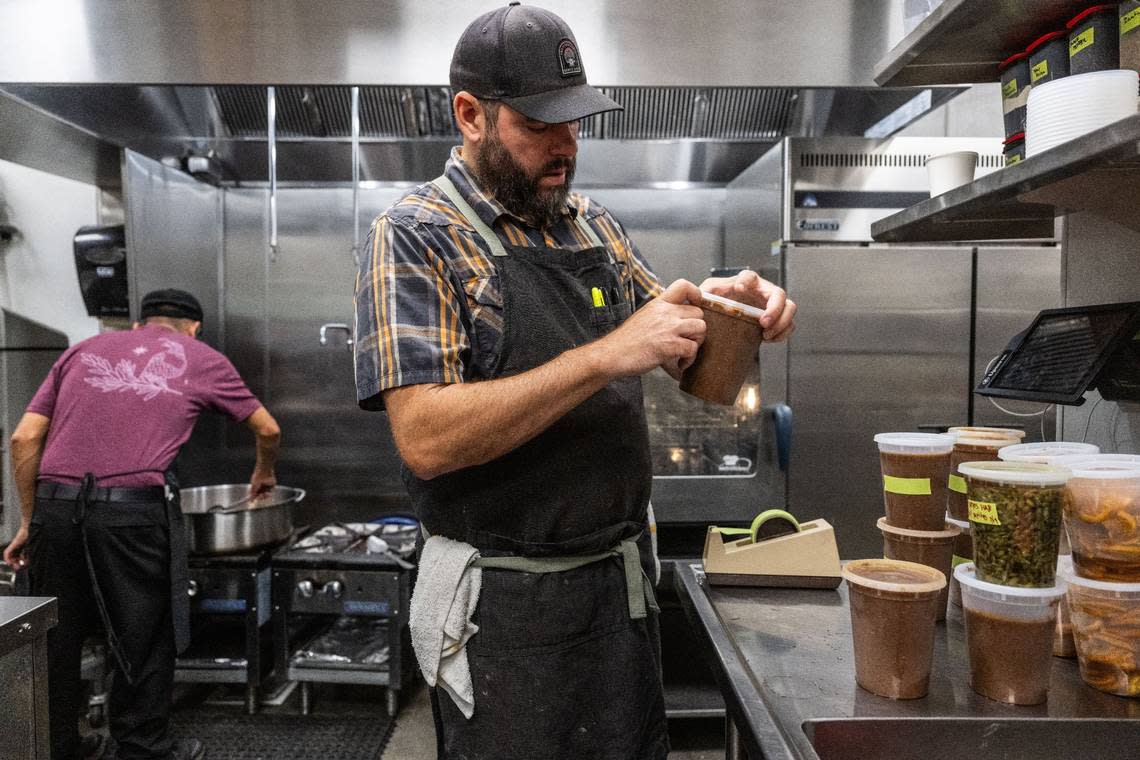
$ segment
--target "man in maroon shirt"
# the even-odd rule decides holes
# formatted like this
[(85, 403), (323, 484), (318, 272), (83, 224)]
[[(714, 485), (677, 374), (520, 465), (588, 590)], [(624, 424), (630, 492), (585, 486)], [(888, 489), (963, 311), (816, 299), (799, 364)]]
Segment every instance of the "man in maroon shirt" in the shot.
[(73, 760), (81, 755), (77, 722), (81, 705), (80, 658), (82, 642), (99, 621), (103, 624), (115, 673), (110, 702), (110, 724), (120, 760), (205, 757), (199, 741), (172, 742), (168, 729), (175, 656), (188, 642), (185, 545), (176, 489), (166, 475), (201, 411), (211, 408), (251, 427), (257, 442), (257, 457), (250, 484), (252, 495), (268, 491), (276, 485), (274, 470), (280, 438), (278, 425), (224, 356), (195, 338), (201, 328), (202, 310), (194, 296), (179, 290), (160, 290), (145, 295), (135, 330), (102, 334), (71, 347), (57, 360), (11, 437), (14, 474), (23, 514), (22, 527), (4, 552), (4, 561), (16, 568), (27, 565), (32, 595), (58, 597), (59, 623), (48, 637), (51, 732), (54, 760)]

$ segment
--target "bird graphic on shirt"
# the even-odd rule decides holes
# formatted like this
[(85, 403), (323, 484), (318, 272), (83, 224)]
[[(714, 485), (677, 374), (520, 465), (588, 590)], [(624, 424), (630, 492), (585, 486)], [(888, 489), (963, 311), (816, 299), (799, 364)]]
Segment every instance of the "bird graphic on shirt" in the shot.
[(121, 392), (131, 390), (148, 402), (164, 392), (182, 396), (180, 392), (169, 387), (169, 382), (182, 376), (189, 366), (184, 347), (176, 341), (162, 337), (160, 341), (164, 349), (151, 356), (140, 372), (136, 374), (136, 364), (128, 359), (121, 359), (114, 365), (104, 357), (86, 352), (80, 354), (80, 361), (89, 368), (89, 376), (84, 378), (84, 382), (105, 392)]

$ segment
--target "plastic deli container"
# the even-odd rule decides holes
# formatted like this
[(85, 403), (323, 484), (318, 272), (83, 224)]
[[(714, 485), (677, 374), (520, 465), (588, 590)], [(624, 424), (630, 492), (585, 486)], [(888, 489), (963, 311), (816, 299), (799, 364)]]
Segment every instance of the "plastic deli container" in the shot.
[(1054, 31), (1040, 37), (1028, 46), (1026, 51), (1029, 58), (1030, 80), (1032, 87), (1057, 79), (1063, 78), (1069, 75), (1068, 35), (1066, 31)]
[(873, 437), (879, 448), (887, 523), (895, 527), (916, 530), (943, 530), (945, 525), (944, 517), (951, 454), (955, 440), (954, 436), (945, 434), (903, 433), (882, 433)]
[(1127, 0), (1119, 5), (1119, 48), (1120, 68), (1129, 69), (1140, 72), (1140, 0)]
[(1021, 131), (1007, 138), (1003, 143), (1004, 166), (1008, 167), (1019, 163), (1025, 159), (1025, 132)]
[(680, 384), (681, 390), (704, 400), (723, 405), (733, 405), (749, 371), (758, 363), (758, 350), (762, 340), (763, 330), (760, 320), (763, 313), (761, 309), (702, 291), (701, 307), (706, 325), (706, 335), (693, 364), (683, 372)]
[(911, 699), (924, 697), (928, 690), (939, 596), (946, 583), (945, 577), (938, 571), (920, 564), (883, 559), (852, 560), (843, 567), (842, 574), (848, 586), (851, 613), (856, 679), (859, 686), (875, 694), (896, 699)]
[(1061, 574), (1068, 583), (1068, 600), (1081, 675), (1084, 681), (1098, 690), (1122, 696), (1140, 697), (1140, 583), (1111, 583), (1083, 578), (1075, 574), (1070, 567), (1062, 567)]
[(961, 587), (969, 662), (971, 687), (980, 694), (996, 701), (1025, 705), (1040, 704), (1047, 699), (1052, 664), (1053, 638), (1058, 605), (1065, 593), (1065, 583), (1059, 582), (1047, 588), (1018, 588), (994, 584), (979, 580), (973, 563), (958, 565), (954, 573)]
[(928, 157), (925, 162), (928, 176), (930, 197), (937, 196), (973, 181), (978, 163), (979, 155), (976, 151), (952, 151)]
[[(947, 522), (942, 531), (917, 531), (897, 528), (888, 524), (884, 516), (877, 521), (877, 526), (884, 536), (884, 558), (921, 564), (939, 571), (947, 578), (952, 574), (956, 542), (961, 533), (961, 529)], [(936, 620), (945, 620), (949, 584), (940, 593)]]
[(951, 454), (948, 487), (947, 510), (951, 516), (958, 520), (968, 520), (966, 485), (965, 479), (958, 473), (958, 468), (962, 463), (972, 461), (998, 461), (998, 451), (1007, 446), (1015, 445), (1018, 440), (999, 433), (974, 432), (969, 434), (965, 433), (959, 434)]
[[(973, 561), (973, 544), (971, 532), (971, 524), (965, 520), (959, 520), (947, 515), (947, 523), (952, 524), (959, 528), (960, 532), (955, 541), (954, 552), (952, 559), (952, 566), (955, 570), (959, 564)], [(948, 603), (961, 607), (961, 593), (960, 586), (953, 572), (949, 577), (948, 590)]]
[(948, 428), (947, 433), (959, 436), (963, 435), (986, 434), (997, 434), (1003, 437), (1015, 438), (1019, 442), (1025, 438), (1026, 432), (1023, 430), (1013, 428), (974, 426), (956, 426)]
[(969, 520), (972, 525), (974, 556), (978, 579), (986, 582), (1019, 587), (1049, 587), (1054, 584), (1061, 529), (1065, 486), (1071, 474), (1066, 468), (1027, 462), (972, 462), (962, 464), (958, 470), (967, 478)]
[(1116, 3), (1092, 5), (1067, 23), (1070, 73), (1075, 75), (1096, 71), (1115, 69), (1119, 67), (1119, 56), (1120, 26)]
[(1112, 453), (1100, 453), (1087, 455), (1071, 455), (1054, 459), (1051, 463), (1072, 468), (1076, 465), (1083, 464), (1120, 464), (1140, 466), (1140, 455)]
[(1024, 51), (1009, 57), (999, 65), (1002, 97), (1002, 105), (1005, 134), (1007, 138), (1019, 132), (1024, 132), (1026, 125), (1026, 110), (1030, 86), (1030, 72), (1028, 56)]
[(1087, 456), (1098, 454), (1100, 449), (1094, 444), (1071, 442), (1041, 442), (1037, 443), (1019, 444), (1001, 449), (998, 453), (1000, 460), (1008, 461), (1034, 462), (1048, 464), (1058, 463), (1061, 457), (1076, 455)]
[(1058, 605), (1054, 631), (1053, 646), (1053, 657), (1072, 658), (1077, 656), (1074, 635), (1073, 635), (1070, 611), (1066, 597), (1061, 599)]
[(1064, 508), (1066, 525), (1075, 569), (1082, 577), (1104, 581), (1140, 583), (1140, 465), (1108, 462), (1102, 463), (1094, 461), (1077, 462), (1071, 466), (1072, 476), (1067, 485)]

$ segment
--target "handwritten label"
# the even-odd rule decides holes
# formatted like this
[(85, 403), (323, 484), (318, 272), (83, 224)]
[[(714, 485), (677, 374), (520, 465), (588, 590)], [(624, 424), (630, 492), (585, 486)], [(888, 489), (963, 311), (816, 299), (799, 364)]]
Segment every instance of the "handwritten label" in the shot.
[(1134, 30), (1140, 26), (1140, 7), (1128, 12), (1120, 18), (1120, 34), (1123, 35)]
[(1095, 41), (1095, 28), (1091, 27), (1070, 39), (1069, 48), (1070, 59), (1087, 48), (1093, 45)]
[(1017, 96), (1018, 90), (1018, 83), (1016, 77), (1006, 82), (1002, 87), (1002, 91), (1003, 99), (1011, 99)]
[(1005, 157), (1005, 161), (1004, 165), (1007, 167), (1015, 165), (1022, 161), (1022, 156), (1018, 154), (1012, 154)]
[(1049, 74), (1048, 61), (1047, 59), (1039, 62), (1031, 68), (1031, 83), (1036, 84), (1039, 80), (1048, 76)]
[(1001, 526), (998, 514), (996, 503), (990, 502), (983, 502), (972, 500), (968, 500), (968, 515), (970, 523), (977, 523), (986, 525)]

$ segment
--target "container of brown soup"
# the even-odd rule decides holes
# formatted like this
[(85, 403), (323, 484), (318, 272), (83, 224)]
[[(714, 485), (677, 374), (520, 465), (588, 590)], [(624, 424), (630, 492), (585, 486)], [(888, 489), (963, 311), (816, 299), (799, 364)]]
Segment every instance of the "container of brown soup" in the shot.
[(680, 388), (687, 393), (707, 401), (722, 405), (732, 405), (752, 367), (758, 363), (758, 350), (762, 341), (763, 329), (760, 321), (763, 311), (755, 307), (702, 291), (700, 304), (706, 325), (705, 338), (693, 363), (682, 374)]
[(843, 567), (842, 574), (847, 583), (851, 614), (856, 680), (860, 687), (875, 694), (895, 699), (916, 699), (925, 696), (928, 691), (939, 595), (946, 584), (945, 576), (938, 571), (920, 564), (884, 559), (853, 560)]
[(1065, 594), (1065, 585), (1062, 580), (1047, 588), (1021, 588), (998, 585), (978, 580), (973, 563), (965, 563), (956, 568), (955, 575), (961, 585), (971, 685), (975, 692), (995, 701), (1025, 705), (1039, 704), (1047, 700), (1052, 663), (1054, 632), (1058, 604)]
[(950, 457), (956, 437), (948, 434), (904, 433), (882, 433), (873, 437), (879, 450), (887, 522), (892, 526), (912, 530), (944, 530), (948, 479), (950, 471)]
[[(942, 531), (917, 531), (898, 528), (888, 524), (884, 516), (877, 521), (877, 526), (884, 536), (884, 558), (917, 563), (936, 569), (949, 579), (952, 570), (956, 543), (961, 533), (961, 529), (947, 521)], [(936, 620), (945, 620), (949, 585), (946, 585), (940, 593)]]
[(1019, 440), (1000, 433), (979, 432), (959, 433), (950, 457), (950, 471), (948, 483), (947, 512), (956, 520), (968, 520), (966, 480), (958, 471), (958, 467), (965, 462), (974, 461), (998, 461), (998, 453), (1002, 448), (1016, 444)]

